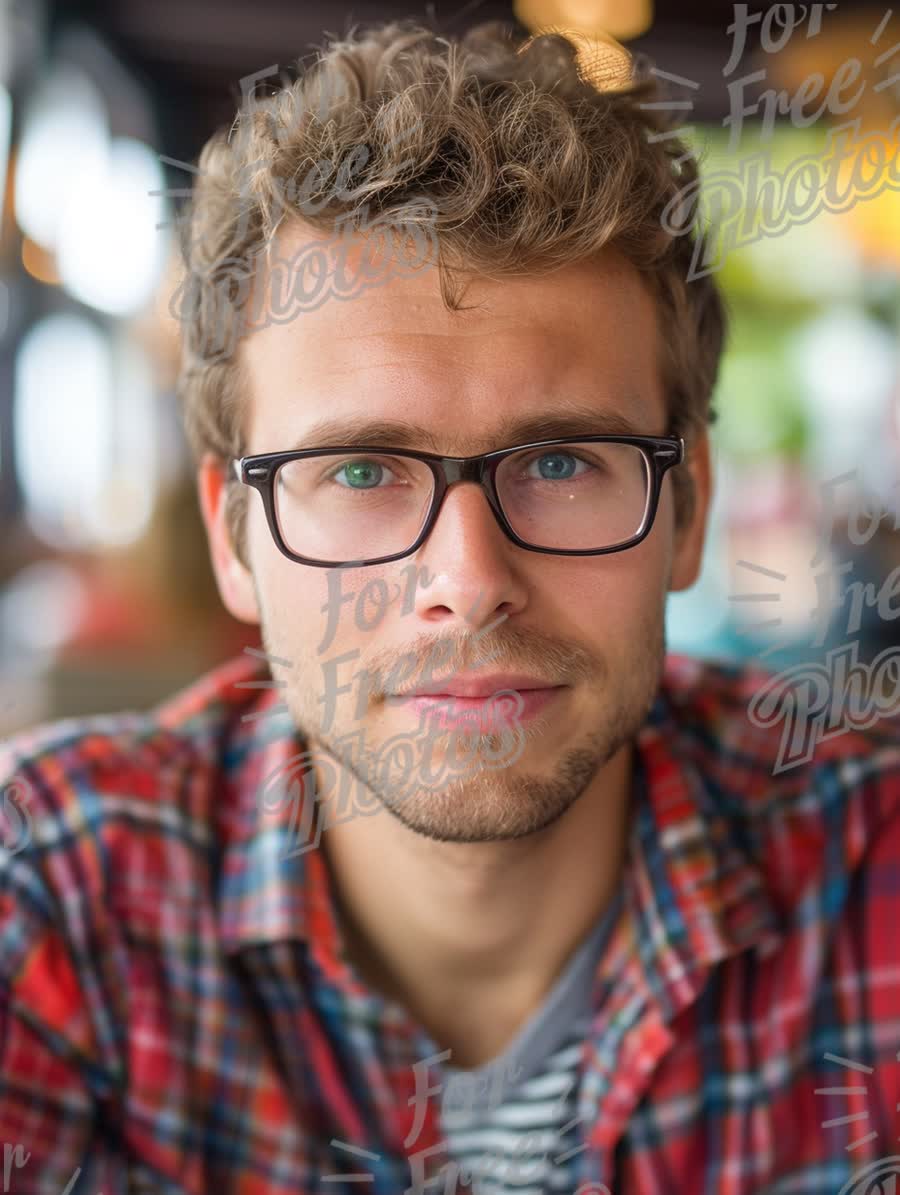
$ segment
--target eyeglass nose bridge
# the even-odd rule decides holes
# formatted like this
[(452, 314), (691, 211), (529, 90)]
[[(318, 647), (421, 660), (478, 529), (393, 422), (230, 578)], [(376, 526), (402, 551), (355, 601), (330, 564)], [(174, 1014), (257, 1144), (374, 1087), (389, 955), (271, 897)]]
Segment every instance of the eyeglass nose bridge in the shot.
[(440, 458), (447, 487), (462, 481), (471, 482), (481, 482), (483, 476), (489, 472), (489, 462), (483, 458), (462, 458), (446, 457)]
[(436, 459), (439, 466), (435, 471), (436, 492), (433, 500), (435, 504), (434, 517), (443, 506), (449, 488), (461, 482), (479, 484), (490, 506), (497, 513), (497, 500), (493, 480), (496, 469), (499, 462), (485, 457), (468, 458), (444, 457)]
[(430, 535), (444, 506), (445, 500), (452, 486), (461, 482), (474, 483), (479, 486), (496, 521), (507, 536), (513, 538), (514, 534), (500, 506), (493, 478), (500, 461), (489, 456), (472, 458), (443, 457), (431, 459), (438, 467), (433, 469), (435, 480), (435, 491), (432, 497), (432, 507), (427, 523), (426, 535)]

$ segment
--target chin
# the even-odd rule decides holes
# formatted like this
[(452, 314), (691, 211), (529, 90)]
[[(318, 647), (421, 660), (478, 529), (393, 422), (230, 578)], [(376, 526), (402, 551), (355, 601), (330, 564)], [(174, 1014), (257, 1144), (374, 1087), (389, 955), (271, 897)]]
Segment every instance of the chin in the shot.
[(381, 804), (408, 829), (437, 841), (465, 843), (512, 840), (539, 833), (563, 817), (587, 788), (603, 762), (591, 751), (574, 751), (564, 756), (557, 767), (544, 773), (529, 772), (524, 760), (500, 772), (482, 769), (470, 776), (433, 789), (419, 789), (404, 795), (389, 791), (378, 794)]

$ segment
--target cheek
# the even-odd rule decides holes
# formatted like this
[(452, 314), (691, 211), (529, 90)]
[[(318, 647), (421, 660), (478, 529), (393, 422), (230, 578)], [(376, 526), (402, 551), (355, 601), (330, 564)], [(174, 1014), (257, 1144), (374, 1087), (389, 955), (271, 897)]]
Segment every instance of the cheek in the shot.
[(594, 636), (614, 637), (618, 628), (646, 622), (647, 613), (658, 611), (666, 593), (667, 556), (664, 536), (656, 537), (652, 534), (639, 544), (622, 552), (594, 558), (584, 558), (585, 565), (558, 577), (554, 589), (563, 596), (561, 608), (562, 618), (593, 629)]
[(254, 571), (264, 613), (263, 624), (272, 645), (281, 644), (294, 665), (320, 672), (317, 666), (334, 657), (358, 650), (361, 661), (383, 641), (385, 629), (397, 616), (403, 601), (403, 578), (391, 573), (387, 567), (335, 570), (306, 566), (288, 559), (271, 542), (271, 548), (263, 544), (254, 562)]
[[(319, 610), (327, 597), (324, 588), (319, 592), (316, 585), (300, 574), (303, 566), (294, 565), (295, 572), (288, 572), (280, 566), (270, 570), (267, 576), (258, 578), (265, 615), (263, 624), (271, 650), (289, 662), (295, 670), (306, 670), (308, 660), (315, 656), (315, 646), (321, 637), (322, 616)], [(292, 564), (285, 559), (285, 565), (290, 569)]]
[(666, 571), (665, 552), (649, 544), (649, 538), (626, 552), (588, 560), (590, 567), (566, 572), (556, 580), (553, 618), (559, 637), (580, 643), (594, 656), (604, 658), (615, 672), (643, 646), (656, 642), (665, 619)]
[(270, 650), (290, 662), (296, 669), (302, 660), (315, 653), (315, 645), (320, 641), (325, 625), (326, 614), (322, 611), (328, 600), (327, 570), (302, 565), (287, 558), (276, 547), (263, 516), (248, 524), (252, 569), (260, 607), (263, 630)]

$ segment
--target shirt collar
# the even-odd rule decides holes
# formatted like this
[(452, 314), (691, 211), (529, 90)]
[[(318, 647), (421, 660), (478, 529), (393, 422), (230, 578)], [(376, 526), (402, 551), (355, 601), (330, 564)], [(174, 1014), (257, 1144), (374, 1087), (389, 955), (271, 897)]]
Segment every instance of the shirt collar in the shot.
[(213, 800), (222, 852), (218, 883), (218, 919), (221, 945), (229, 954), (245, 947), (292, 940), (307, 943), (327, 975), (359, 988), (359, 981), (349, 962), (331, 898), (331, 886), (314, 818), (309, 826), (304, 825), (301, 781), (309, 767), (307, 744), (294, 726), (264, 660), (248, 652), (211, 675), (207, 698), (227, 709), (227, 724), (218, 742), (219, 767), (214, 771), (221, 791)]
[[(656, 1005), (661, 1022), (667, 1023), (698, 994), (712, 965), (753, 947), (763, 959), (776, 949), (784, 930), (764, 877), (724, 809), (749, 804), (750, 792), (723, 782), (722, 771), (701, 765), (695, 749), (703, 734), (714, 737), (716, 726), (687, 726), (676, 713), (677, 691), (685, 673), (703, 665), (683, 657), (669, 656), (660, 690), (636, 742), (628, 850), (624, 880), (628, 898), (598, 972), (598, 982), (607, 989), (617, 988), (617, 1003), (623, 1003), (629, 992)], [(712, 743), (716, 755), (727, 765), (724, 743)]]
[[(775, 949), (782, 932), (762, 875), (724, 812), (724, 799), (747, 799), (748, 792), (723, 792), (720, 775), (705, 777), (696, 761), (695, 735), (676, 712), (678, 689), (703, 664), (669, 654), (656, 699), (635, 742), (635, 768), (626, 879), (629, 896), (599, 968), (598, 979), (636, 989), (656, 1003), (665, 1022), (695, 996), (709, 967), (732, 954), (755, 947), (763, 957)], [(224, 847), (219, 885), (219, 925), (225, 950), (285, 940), (305, 941), (327, 975), (358, 987), (348, 961), (334, 910), (328, 871), (314, 835), (298, 825), (298, 779), (305, 767), (304, 740), (290, 725), (275, 687), (259, 687), (269, 675), (266, 665), (247, 656), (219, 671), (241, 698), (231, 695), (230, 725), (221, 748), (224, 771), (219, 830)]]

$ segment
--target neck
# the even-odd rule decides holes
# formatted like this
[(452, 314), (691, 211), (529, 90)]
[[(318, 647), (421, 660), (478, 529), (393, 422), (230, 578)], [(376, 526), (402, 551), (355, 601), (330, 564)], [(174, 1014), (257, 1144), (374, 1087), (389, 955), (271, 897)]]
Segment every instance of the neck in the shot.
[(497, 1055), (544, 999), (567, 962), (609, 906), (621, 881), (626, 845), (633, 748), (629, 743), (610, 759), (566, 813), (545, 830), (517, 840), (468, 844), (437, 842), (409, 830), (386, 810), (327, 828), (321, 842), (332, 884), (339, 922), (349, 958), (365, 983), (406, 1007), (443, 1049), (451, 1049), (451, 1066), (472, 1067)]

